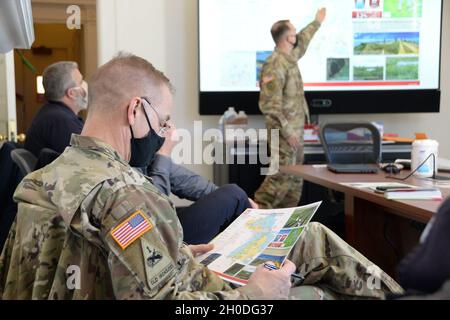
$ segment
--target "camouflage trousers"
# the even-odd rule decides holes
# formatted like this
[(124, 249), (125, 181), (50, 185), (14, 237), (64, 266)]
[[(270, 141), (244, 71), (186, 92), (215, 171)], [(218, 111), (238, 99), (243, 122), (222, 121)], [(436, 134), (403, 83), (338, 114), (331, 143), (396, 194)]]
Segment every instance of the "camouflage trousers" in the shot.
[(387, 294), (403, 294), (403, 289), (388, 275), (377, 266), (362, 255), (329, 229), (319, 223), (311, 223), (304, 231), (290, 255), (289, 259), (296, 264), (298, 272), (306, 279), (300, 286), (294, 286), (291, 290), (290, 299), (309, 300), (361, 299), (384, 299)]
[(301, 196), (303, 184), (303, 180), (295, 176), (286, 174), (279, 172), (279, 167), (289, 165), (302, 164), (304, 160), (304, 147), (303, 142), (299, 150), (293, 150), (291, 146), (285, 140), (280, 137), (279, 145), (271, 146), (271, 167), (276, 172), (275, 174), (266, 176), (265, 180), (256, 192), (254, 200), (260, 207), (262, 209), (285, 208), (298, 206)]

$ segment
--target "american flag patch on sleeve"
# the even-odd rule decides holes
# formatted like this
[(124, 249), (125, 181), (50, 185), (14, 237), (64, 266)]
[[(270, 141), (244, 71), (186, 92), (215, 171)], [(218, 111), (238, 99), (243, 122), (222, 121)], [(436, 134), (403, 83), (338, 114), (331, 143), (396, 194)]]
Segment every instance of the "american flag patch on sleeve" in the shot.
[(153, 228), (153, 226), (146, 216), (145, 216), (141, 210), (138, 210), (126, 220), (114, 229), (111, 231), (111, 235), (118, 244), (124, 250), (144, 234)]

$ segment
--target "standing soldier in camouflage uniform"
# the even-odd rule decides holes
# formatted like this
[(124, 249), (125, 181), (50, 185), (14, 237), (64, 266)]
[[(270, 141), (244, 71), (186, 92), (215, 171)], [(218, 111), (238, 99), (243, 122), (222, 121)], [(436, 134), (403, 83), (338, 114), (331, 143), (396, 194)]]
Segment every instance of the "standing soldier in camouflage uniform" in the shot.
[[(0, 298), (5, 299), (273, 299), (302, 298), (312, 299), (329, 298), (383, 298), (387, 292), (399, 293), (403, 290), (389, 277), (327, 229), (319, 224), (311, 224), (294, 249), (292, 256), (281, 269), (272, 271), (260, 266), (253, 274), (246, 286), (234, 289), (207, 268), (195, 261), (194, 256), (213, 250), (211, 245), (188, 246), (183, 241), (183, 232), (174, 207), (169, 198), (160, 192), (149, 179), (130, 167), (129, 162), (137, 156), (149, 160), (159, 147), (170, 115), (172, 96), (168, 79), (145, 60), (135, 56), (122, 54), (100, 68), (89, 82), (89, 113), (82, 135), (72, 135), (71, 146), (52, 164), (27, 176), (16, 190), (15, 199), (18, 203), (18, 214), (0, 258)], [(306, 278), (305, 286), (291, 288), (290, 275), (298, 268)]]
[[(260, 86), (261, 91), (259, 106), (266, 119), (266, 126), (269, 131), (276, 130), (280, 131), (279, 146), (272, 146), (271, 167), (276, 169), (280, 166), (302, 164), (304, 159), (304, 145), (303, 136), (305, 120), (309, 123), (309, 109), (304, 95), (303, 82), (298, 65), (298, 60), (304, 56), (311, 40), (326, 17), (326, 11), (323, 7), (317, 12), (315, 21), (311, 23), (298, 34), (292, 23), (286, 20), (276, 22), (271, 29), (272, 36), (276, 44), (275, 51), (267, 60), (262, 68)], [(262, 184), (255, 194), (255, 202), (262, 208), (277, 208), (294, 207), (298, 205), (301, 196), (302, 182), (300, 178), (278, 172), (273, 175), (267, 176)]]

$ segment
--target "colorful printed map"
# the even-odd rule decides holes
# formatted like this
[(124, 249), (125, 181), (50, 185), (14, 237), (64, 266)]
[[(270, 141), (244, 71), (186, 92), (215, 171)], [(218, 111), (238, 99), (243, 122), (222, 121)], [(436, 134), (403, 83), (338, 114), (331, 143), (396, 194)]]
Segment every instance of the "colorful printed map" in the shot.
[(241, 285), (245, 284), (259, 265), (269, 262), (274, 263), (276, 268), (280, 268), (303, 232), (321, 203), (321, 202), (302, 207), (284, 209), (258, 210), (248, 209), (225, 230), (212, 241), (214, 245), (214, 250), (197, 258), (198, 262), (203, 264), (226, 280)]

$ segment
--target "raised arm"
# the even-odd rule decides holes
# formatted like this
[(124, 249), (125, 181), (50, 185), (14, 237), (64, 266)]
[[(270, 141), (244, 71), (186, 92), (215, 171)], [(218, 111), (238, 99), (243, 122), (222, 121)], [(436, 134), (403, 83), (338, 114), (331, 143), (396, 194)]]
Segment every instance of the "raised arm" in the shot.
[(302, 58), (305, 54), (307, 50), (312, 39), (322, 24), (326, 17), (326, 8), (322, 8), (317, 11), (315, 20), (308, 25), (297, 34), (298, 41), (298, 45), (294, 48), (293, 53), (294, 57), (298, 60)]

